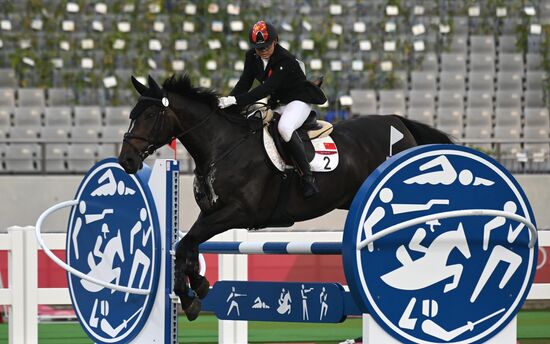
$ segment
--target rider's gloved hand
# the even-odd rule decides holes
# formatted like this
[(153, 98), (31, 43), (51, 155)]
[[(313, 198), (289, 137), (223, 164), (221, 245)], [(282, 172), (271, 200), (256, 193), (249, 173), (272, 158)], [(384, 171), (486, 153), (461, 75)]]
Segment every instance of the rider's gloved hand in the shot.
[(219, 108), (223, 109), (233, 105), (236, 105), (237, 103), (236, 98), (232, 96), (228, 96), (226, 97), (222, 97), (218, 98), (219, 104), (218, 103)]

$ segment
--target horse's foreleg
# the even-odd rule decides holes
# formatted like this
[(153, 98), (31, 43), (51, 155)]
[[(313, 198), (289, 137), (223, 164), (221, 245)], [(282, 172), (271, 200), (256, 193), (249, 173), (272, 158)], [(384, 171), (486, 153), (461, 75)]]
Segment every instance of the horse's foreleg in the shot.
[[(113, 268), (114, 280), (116, 285), (120, 285), (120, 283), (121, 269), (119, 268), (115, 268), (114, 270)], [(113, 289), (111, 289), (111, 294), (112, 294), (116, 291)]]
[(190, 280), (187, 271), (193, 268), (192, 262), (194, 250), (198, 252), (198, 243), (195, 250), (193, 247), (195, 245), (184, 237), (176, 246), (176, 254), (174, 276), (175, 277), (174, 284), (174, 292), (180, 299), (182, 309), (185, 311), (187, 318), (191, 321), (195, 320), (201, 309), (201, 304), (194, 290), (189, 288)]
[(196, 239), (189, 235), (187, 235), (177, 244), (176, 255), (176, 273), (181, 272), (186, 276), (192, 289), (200, 299), (204, 298), (208, 292), (209, 288), (209, 282), (200, 274), (199, 257), (199, 252), (198, 247), (199, 243)]
[(178, 243), (176, 251), (175, 270), (175, 286), (174, 291), (180, 298), (183, 307), (189, 320), (194, 320), (200, 311), (200, 299), (204, 298), (208, 293), (210, 284), (206, 278), (200, 275), (200, 270), (198, 257), (199, 253), (198, 247), (200, 243), (204, 242), (212, 237), (229, 229), (238, 227), (242, 223), (234, 221), (242, 221), (244, 214), (240, 213), (235, 206), (223, 208), (207, 216), (200, 215), (199, 217), (185, 237)]
[(458, 285), (463, 271), (463, 266), (459, 264), (455, 264), (455, 265), (448, 266), (445, 268), (449, 270), (449, 276), (452, 276), (452, 280), (451, 283), (446, 284), (444, 288), (444, 293), (446, 293), (451, 290), (455, 289)]

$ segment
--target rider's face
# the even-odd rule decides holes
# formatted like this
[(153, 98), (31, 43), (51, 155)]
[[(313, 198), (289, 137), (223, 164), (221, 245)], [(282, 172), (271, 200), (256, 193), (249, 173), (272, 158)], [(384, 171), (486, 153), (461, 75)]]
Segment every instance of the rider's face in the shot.
[(272, 55), (274, 51), (275, 43), (275, 41), (268, 46), (263, 49), (255, 49), (256, 53), (263, 59), (269, 59)]

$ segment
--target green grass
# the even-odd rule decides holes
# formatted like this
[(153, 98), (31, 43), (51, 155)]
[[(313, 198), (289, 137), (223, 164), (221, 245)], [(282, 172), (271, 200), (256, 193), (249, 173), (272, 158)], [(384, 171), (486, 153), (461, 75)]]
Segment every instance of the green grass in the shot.
[(544, 341), (539, 343), (550, 344), (550, 311), (523, 311), (519, 313), (518, 322), (518, 337), (525, 339), (543, 339)]
[[(361, 333), (361, 319), (353, 318), (339, 324), (314, 324), (292, 323), (249, 322), (249, 342), (254, 343), (293, 342), (326, 343), (336, 343), (347, 338), (359, 337)], [(518, 324), (518, 336), (522, 344), (550, 344), (550, 311), (523, 311), (519, 313)], [(190, 323), (182, 316), (179, 320), (179, 343), (217, 343), (217, 319), (212, 315), (206, 314), (200, 316), (195, 322)], [(39, 325), (39, 344), (78, 344), (91, 342), (77, 323), (47, 323)], [(8, 343), (8, 324), (0, 324), (0, 344)]]
[(336, 343), (343, 340), (360, 336), (361, 332), (361, 318), (353, 318), (339, 324), (322, 324), (300, 323), (282, 323), (260, 322), (249, 322), (249, 342), (259, 343), (274, 342), (297, 342)]

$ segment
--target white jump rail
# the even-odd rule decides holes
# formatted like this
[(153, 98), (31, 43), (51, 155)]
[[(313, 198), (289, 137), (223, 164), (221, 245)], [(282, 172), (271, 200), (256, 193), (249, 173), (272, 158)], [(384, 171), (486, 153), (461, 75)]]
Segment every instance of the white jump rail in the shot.
[[(9, 275), (7, 288), (0, 289), (0, 304), (11, 306), (9, 317), (9, 344), (38, 344), (38, 305), (71, 305), (68, 288), (38, 288), (38, 253), (40, 248), (35, 237), (35, 227), (14, 227), (8, 228), (8, 233), (0, 234), (0, 250), (8, 250), (8, 269)], [(214, 237), (212, 240), (227, 241), (295, 241), (310, 237), (314, 231), (259, 231), (233, 230)], [(248, 257), (244, 255), (219, 255), (219, 280), (248, 280)], [(248, 324), (244, 321), (219, 321), (219, 343), (248, 343)], [(66, 250), (66, 233), (43, 233), (42, 237), (47, 246), (52, 250)], [(550, 300), (550, 283), (535, 283), (528, 294), (527, 300)], [(329, 242), (341, 240), (343, 232), (339, 231), (327, 232), (315, 232), (315, 240)], [(550, 231), (538, 231), (539, 246), (550, 247)]]
[(400, 230), (435, 220), (467, 216), (486, 216), (503, 217), (520, 222), (528, 227), (531, 233), (529, 244), (529, 248), (532, 248), (535, 244), (537, 240), (537, 229), (532, 223), (522, 216), (508, 212), (490, 209), (463, 209), (432, 214), (408, 220), (387, 228), (373, 235), (357, 244), (357, 250), (361, 250), (371, 243), (381, 238)]

